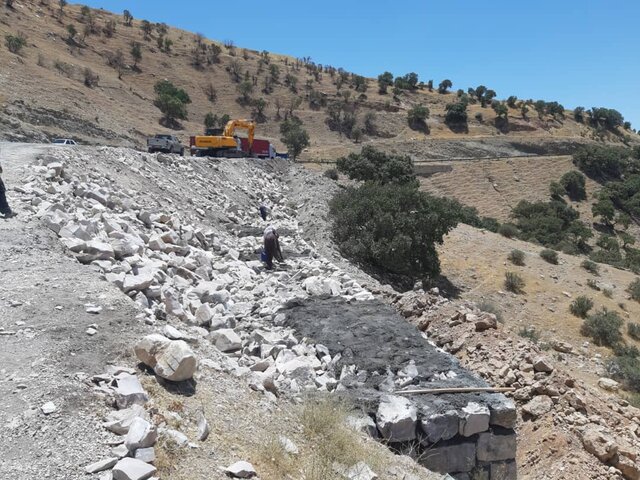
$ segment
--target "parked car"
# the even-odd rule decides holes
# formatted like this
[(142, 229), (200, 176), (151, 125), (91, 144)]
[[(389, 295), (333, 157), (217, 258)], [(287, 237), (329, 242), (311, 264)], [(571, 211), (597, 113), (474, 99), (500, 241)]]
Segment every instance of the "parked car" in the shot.
[(159, 152), (168, 153), (177, 153), (183, 156), (184, 152), (184, 148), (179, 139), (173, 135), (163, 134), (158, 134), (147, 140), (148, 152), (151, 153)]
[(57, 138), (52, 141), (52, 144), (57, 145), (67, 145), (74, 146), (78, 144), (73, 140), (68, 138)]

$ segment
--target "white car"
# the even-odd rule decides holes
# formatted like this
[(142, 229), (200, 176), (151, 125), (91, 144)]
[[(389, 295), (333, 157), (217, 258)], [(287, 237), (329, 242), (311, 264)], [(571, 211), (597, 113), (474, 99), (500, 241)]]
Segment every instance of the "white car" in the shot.
[(67, 145), (74, 146), (78, 144), (74, 141), (74, 140), (66, 138), (57, 138), (59, 139), (54, 139), (51, 144), (58, 145)]

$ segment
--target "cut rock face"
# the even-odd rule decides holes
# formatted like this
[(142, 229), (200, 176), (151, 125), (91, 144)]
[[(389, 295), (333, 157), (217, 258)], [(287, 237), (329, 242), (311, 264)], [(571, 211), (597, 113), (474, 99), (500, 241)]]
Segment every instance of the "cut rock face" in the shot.
[(142, 338), (135, 347), (135, 353), (139, 360), (153, 369), (158, 376), (171, 381), (182, 381), (192, 378), (197, 368), (197, 360), (194, 353), (183, 340), (173, 341), (159, 334), (153, 334)]

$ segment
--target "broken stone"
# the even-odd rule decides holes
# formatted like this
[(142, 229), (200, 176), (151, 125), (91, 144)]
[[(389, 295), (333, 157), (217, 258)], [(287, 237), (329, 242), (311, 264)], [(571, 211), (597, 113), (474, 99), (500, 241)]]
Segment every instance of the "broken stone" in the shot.
[(488, 407), (474, 402), (469, 402), (462, 410), (460, 417), (460, 426), (459, 431), (460, 435), (467, 437), (488, 430), (490, 417), (490, 412)]
[(118, 461), (118, 462), (112, 470), (113, 480), (147, 480), (156, 473), (156, 468), (153, 466), (137, 459), (127, 457)]
[(116, 396), (116, 402), (119, 408), (126, 408), (134, 404), (144, 405), (148, 400), (148, 396), (136, 376), (127, 374), (122, 374), (117, 377), (117, 386), (115, 390)]
[(157, 440), (157, 430), (154, 425), (139, 417), (137, 417), (132, 421), (124, 443), (130, 452), (134, 452), (136, 449), (153, 447)]
[(146, 463), (154, 463), (156, 458), (155, 454), (155, 450), (152, 446), (148, 448), (140, 448), (135, 451), (134, 458), (138, 460), (142, 461)]
[(383, 438), (390, 441), (395, 442), (408, 441), (416, 438), (417, 416), (417, 410), (414, 404), (409, 400), (403, 397), (390, 395), (384, 395), (381, 400), (376, 416), (376, 423)]
[(43, 405), (42, 404), (41, 411), (46, 415), (48, 415), (53, 413), (57, 411), (57, 409), (56, 405), (52, 402), (48, 402)]
[(585, 450), (597, 457), (601, 461), (606, 463), (616, 455), (618, 451), (618, 447), (612, 437), (606, 434), (599, 427), (588, 427), (582, 434), (581, 439)]
[(534, 371), (539, 372), (549, 373), (553, 371), (553, 367), (551, 363), (544, 357), (539, 357), (534, 360), (533, 365)]
[(349, 480), (374, 480), (378, 479), (378, 477), (365, 462), (361, 461), (351, 467), (345, 472), (344, 476)]
[(136, 356), (144, 363), (153, 369), (156, 374), (161, 377), (171, 381), (183, 381), (192, 378), (197, 368), (197, 361), (195, 355), (188, 345), (183, 341), (173, 341), (159, 334), (153, 334), (145, 337), (138, 342), (135, 347)]
[(111, 468), (118, 462), (118, 458), (109, 458), (102, 460), (96, 462), (85, 467), (85, 472), (89, 474), (97, 473)]
[(222, 329), (211, 332), (210, 337), (213, 344), (222, 352), (231, 352), (236, 351), (242, 348), (242, 343), (240, 338), (237, 334), (233, 329)]
[(612, 392), (617, 392), (619, 389), (619, 383), (616, 381), (609, 378), (608, 378), (603, 377), (598, 380), (598, 386), (603, 389)]
[(549, 412), (553, 405), (552, 399), (544, 395), (540, 395), (535, 397), (530, 401), (522, 407), (523, 412), (527, 413), (535, 419), (540, 417)]
[(231, 476), (235, 478), (252, 478), (257, 475), (257, 473), (254, 468), (251, 464), (245, 461), (239, 461), (230, 466), (226, 468), (226, 472)]

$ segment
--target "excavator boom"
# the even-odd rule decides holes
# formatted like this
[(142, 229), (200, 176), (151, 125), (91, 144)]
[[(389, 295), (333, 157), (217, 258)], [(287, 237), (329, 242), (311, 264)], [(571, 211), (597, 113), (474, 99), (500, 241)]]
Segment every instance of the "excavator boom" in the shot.
[(224, 130), (223, 135), (229, 137), (233, 137), (235, 134), (235, 130), (239, 128), (246, 129), (248, 133), (248, 141), (250, 150), (253, 145), (254, 136), (255, 130), (255, 122), (248, 120), (230, 120), (226, 125)]

